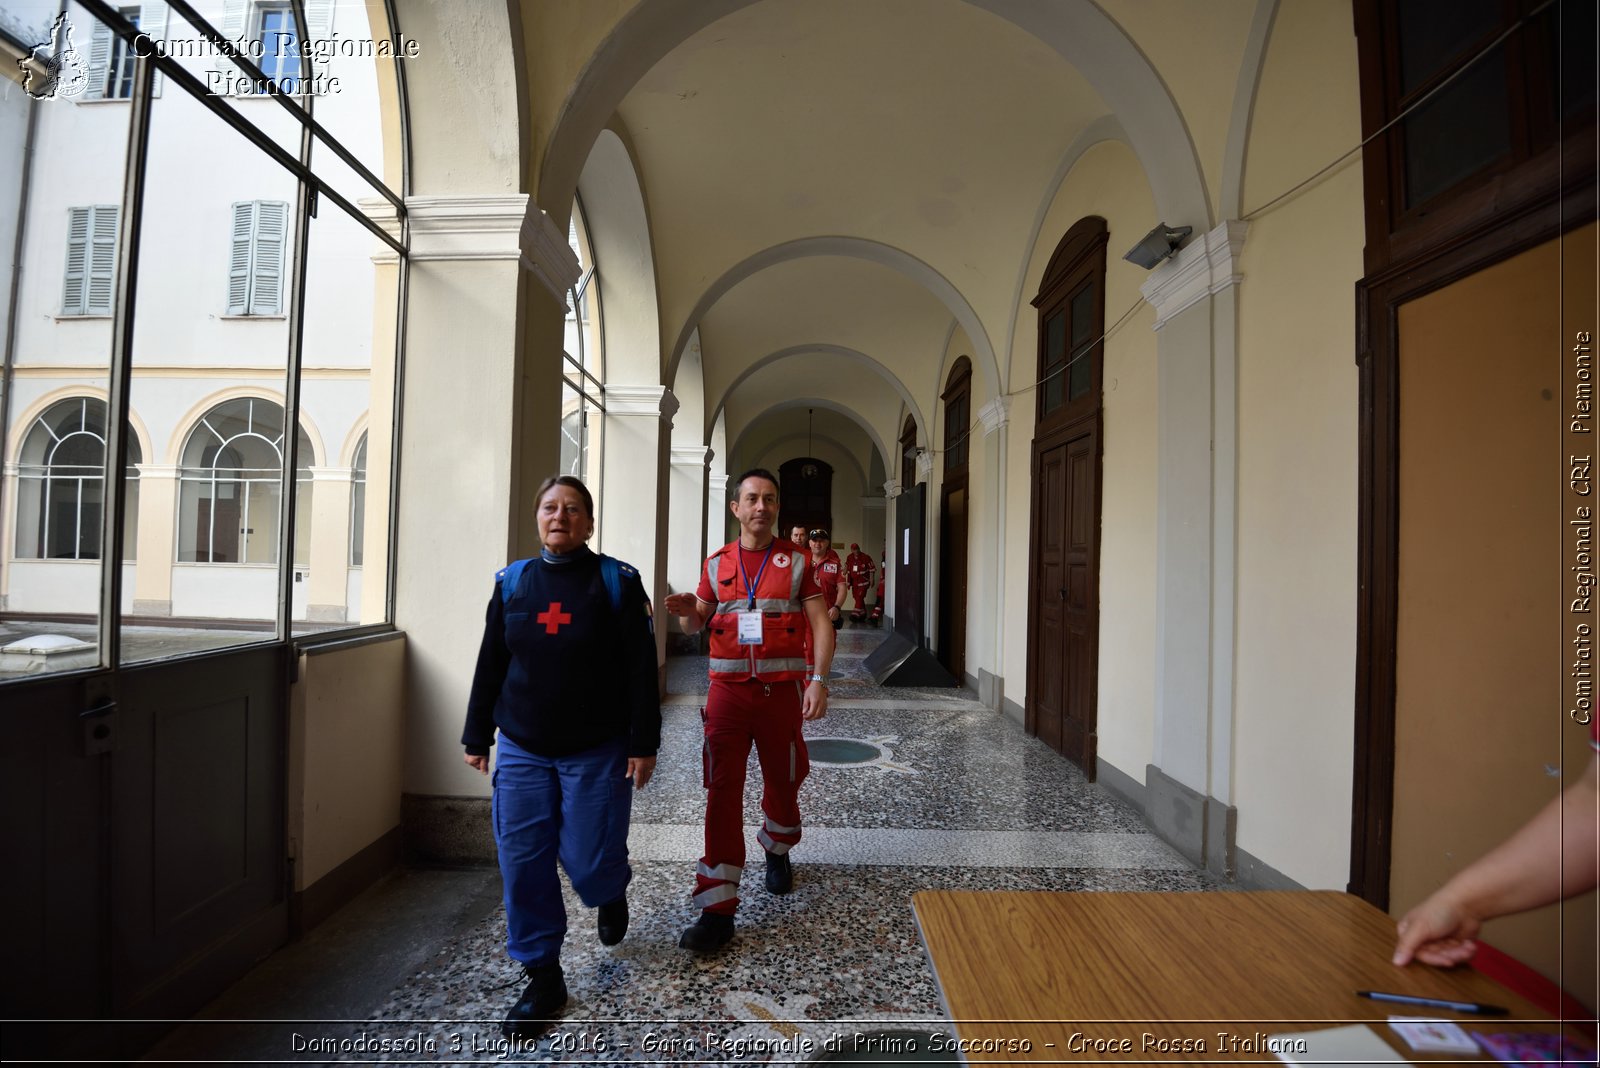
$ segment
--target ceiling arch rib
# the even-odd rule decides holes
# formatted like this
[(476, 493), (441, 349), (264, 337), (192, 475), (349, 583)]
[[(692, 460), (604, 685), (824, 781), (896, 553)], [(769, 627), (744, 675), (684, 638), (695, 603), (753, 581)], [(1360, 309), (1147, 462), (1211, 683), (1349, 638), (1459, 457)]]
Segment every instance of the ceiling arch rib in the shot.
[(787, 358), (800, 358), (815, 354), (824, 354), (838, 356), (865, 367), (893, 389), (907, 409), (916, 415), (919, 427), (923, 425), (921, 411), (914, 398), (903, 382), (881, 363), (863, 352), (844, 346), (822, 343), (813, 343), (792, 346), (769, 354), (754, 361), (735, 378), (707, 414), (706, 429), (708, 440), (713, 425), (739, 386), (763, 368)]
[(779, 264), (814, 257), (843, 257), (863, 260), (894, 270), (924, 289), (949, 311), (973, 341), (975, 364), (980, 367), (989, 395), (998, 395), (1000, 382), (997, 359), (977, 314), (959, 290), (934, 268), (901, 249), (879, 242), (857, 237), (831, 236), (796, 239), (755, 253), (727, 271), (706, 289), (690, 314), (673, 345), (663, 380), (673, 382), (681, 355), (691, 336), (714, 305), (744, 280)]

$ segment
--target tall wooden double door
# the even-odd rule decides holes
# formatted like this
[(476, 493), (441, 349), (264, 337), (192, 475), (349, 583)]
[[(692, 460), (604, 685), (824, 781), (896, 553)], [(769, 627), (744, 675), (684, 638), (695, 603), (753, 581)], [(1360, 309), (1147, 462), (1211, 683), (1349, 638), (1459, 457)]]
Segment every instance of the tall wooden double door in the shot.
[(1100, 518), (1099, 472), (1101, 460), (1098, 418), (1034, 441), (1032, 518), (1027, 729), (1080, 767), (1091, 781), (1095, 776), (1098, 643), (1098, 561)]

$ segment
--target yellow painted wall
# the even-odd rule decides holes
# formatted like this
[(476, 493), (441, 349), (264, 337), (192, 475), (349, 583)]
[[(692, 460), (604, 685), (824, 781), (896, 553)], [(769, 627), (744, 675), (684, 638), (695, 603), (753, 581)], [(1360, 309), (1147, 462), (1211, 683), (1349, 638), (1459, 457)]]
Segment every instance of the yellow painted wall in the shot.
[[(1153, 734), (1155, 643), (1156, 396), (1154, 312), (1147, 304), (1139, 308), (1105, 344), (1098, 748), (1099, 756), (1140, 781), (1150, 758)], [(1143, 298), (1138, 289), (1148, 274), (1120, 258), (1148, 229), (1155, 210), (1148, 184), (1130, 148), (1121, 142), (1104, 142), (1089, 149), (1071, 169), (1054, 199), (1029, 258), (1010, 356), (1009, 388), (1013, 394), (1037, 380), (1037, 311), (1030, 305), (1052, 253), (1067, 229), (1086, 215), (1101, 215), (1108, 223), (1106, 320), (1108, 327)], [(1005, 560), (1004, 669), (1007, 699), (1025, 707), (1027, 671), (1027, 618), (1031, 484), (1030, 466), (1036, 396), (1031, 390), (1013, 398), (1010, 409)]]
[[(1358, 378), (1354, 355), (1354, 284), (1362, 275), (1363, 217), (1359, 162), (1354, 162), (1252, 222), (1240, 261), (1238, 538), (1234, 781), (1239, 848), (1293, 879), (1312, 888), (1343, 888), (1347, 882), (1352, 764), (1357, 542)], [(1359, 142), (1356, 48), (1347, 4), (1282, 4), (1267, 51), (1246, 159), (1244, 198), (1247, 212), (1292, 187)]]
[[(1238, 74), (1257, 0), (1208, 0), (1201, 9), (1188, 0), (1100, 0), (1100, 5), (1118, 23), (1157, 70), (1178, 107), (1200, 163), (1211, 209), (1216, 212), (1220, 194), (1222, 168)], [(1291, 0), (1295, 3), (1315, 2), (1344, 5), (1348, 16), (1348, 0)], [(1199, 229), (1200, 221), (1184, 220)], [(1205, 56), (1205, 62), (1195, 62), (1197, 56)]]
[(406, 644), (403, 634), (391, 639), (299, 656), (299, 679), (290, 689), (288, 832), (294, 856), (294, 889), (301, 892), (400, 824), (405, 706), (404, 688)]

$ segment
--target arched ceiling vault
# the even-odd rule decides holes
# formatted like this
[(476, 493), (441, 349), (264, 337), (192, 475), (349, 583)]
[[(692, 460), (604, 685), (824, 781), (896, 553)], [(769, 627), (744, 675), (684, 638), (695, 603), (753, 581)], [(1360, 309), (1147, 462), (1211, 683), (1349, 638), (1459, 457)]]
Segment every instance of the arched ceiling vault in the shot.
[(858, 427), (881, 456), (889, 456), (884, 440), (870, 423), (845, 403), (828, 398), (816, 397), (794, 397), (771, 404), (754, 412), (735, 437), (729, 449), (729, 457), (740, 457), (752, 434), (763, 434), (772, 432), (772, 423), (768, 422), (768, 417), (795, 410), (813, 408), (830, 412), (843, 416)]

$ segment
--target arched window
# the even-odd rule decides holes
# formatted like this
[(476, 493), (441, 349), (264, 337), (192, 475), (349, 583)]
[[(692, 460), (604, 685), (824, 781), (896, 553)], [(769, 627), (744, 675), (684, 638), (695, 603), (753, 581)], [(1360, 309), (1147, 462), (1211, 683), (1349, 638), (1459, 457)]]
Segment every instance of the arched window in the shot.
[[(100, 558), (106, 451), (107, 406), (103, 400), (86, 397), (65, 399), (51, 406), (36, 421), (24, 440), (18, 462), (18, 485), (16, 558), (91, 560)], [(131, 561), (137, 526), (138, 485), (136, 465), (143, 462), (138, 440), (128, 437), (127, 502), (124, 519), (124, 556)]]
[(367, 436), (364, 432), (352, 457), (349, 567), (362, 567), (364, 543), (364, 524), (366, 496)]
[[(284, 411), (273, 401), (249, 397), (227, 401), (209, 410), (191, 433), (181, 455), (179, 562), (276, 564), (279, 558), (278, 543), (284, 451)], [(301, 515), (310, 517), (312, 447), (303, 427), (297, 435), (297, 492)], [(295, 564), (306, 567), (309, 557), (310, 523), (297, 524)]]
[(942, 398), (945, 404), (944, 417), (944, 471), (946, 479), (965, 474), (968, 462), (971, 415), (971, 363), (968, 357), (962, 356), (957, 360), (950, 373)]
[(900, 441), (901, 462), (900, 473), (900, 487), (902, 492), (910, 489), (917, 483), (916, 470), (916, 438), (917, 430), (914, 416), (908, 415), (904, 425)]
[(599, 414), (604, 411), (604, 358), (600, 317), (601, 305), (600, 282), (581, 202), (575, 199), (569, 230), (569, 245), (579, 260), (580, 277), (569, 292), (565, 334), (563, 398), (560, 428), (560, 464), (562, 473), (581, 478), (598, 497), (601, 449), (595, 433), (602, 424)]
[(1039, 311), (1037, 417), (1039, 428), (1062, 425), (1098, 411), (1101, 403), (1101, 364), (1103, 359), (1105, 252), (1108, 235), (1105, 219), (1091, 215), (1077, 222), (1063, 237), (1046, 268), (1038, 296), (1032, 302)]

